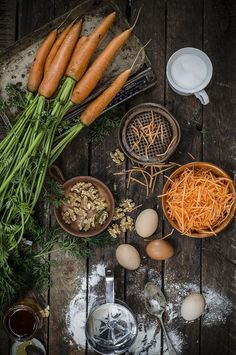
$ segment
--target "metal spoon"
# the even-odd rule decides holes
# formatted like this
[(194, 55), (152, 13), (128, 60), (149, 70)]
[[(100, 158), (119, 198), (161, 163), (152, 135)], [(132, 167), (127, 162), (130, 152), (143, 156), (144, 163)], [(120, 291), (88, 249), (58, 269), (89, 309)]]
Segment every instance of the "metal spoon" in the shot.
[(44, 355), (44, 351), (36, 346), (34, 345), (28, 345), (28, 347), (27, 345), (25, 349), (27, 354), (28, 355)]
[(165, 336), (169, 355), (177, 355), (176, 351), (175, 350), (165, 329), (162, 317), (166, 307), (167, 302), (166, 301), (165, 297), (160, 288), (157, 287), (154, 283), (150, 282), (148, 282), (145, 287), (144, 291), (145, 299), (145, 305), (148, 312), (152, 315), (158, 318), (159, 320)]

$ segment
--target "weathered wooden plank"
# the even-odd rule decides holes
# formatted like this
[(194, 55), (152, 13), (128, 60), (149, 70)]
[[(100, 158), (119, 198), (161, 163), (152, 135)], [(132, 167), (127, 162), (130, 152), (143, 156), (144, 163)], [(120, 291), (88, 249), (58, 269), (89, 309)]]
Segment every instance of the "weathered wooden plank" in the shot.
[(54, 18), (54, 6), (53, 8), (54, 0), (44, 1), (46, 0), (39, 1), (23, 0), (19, 0), (18, 11), (18, 37), (21, 38), (25, 35), (34, 30), (42, 26)]
[[(7, 0), (5, 1), (1, 1), (0, 6), (0, 51), (7, 47), (14, 43), (16, 34), (16, 0)], [(3, 329), (2, 322), (0, 324), (0, 354), (7, 355), (9, 351), (9, 339), (7, 335)]]
[[(114, 197), (117, 205), (124, 198), (126, 193), (125, 186), (125, 177), (121, 176), (113, 176), (115, 172), (120, 171), (125, 168), (125, 162), (118, 167), (116, 167), (110, 156), (110, 152), (112, 152), (119, 146), (118, 141), (118, 129), (114, 129), (110, 136), (107, 136), (104, 141), (99, 143), (93, 142), (91, 144), (90, 157), (90, 175), (99, 179), (105, 183), (110, 189)], [(95, 254), (89, 257), (88, 272), (88, 312), (93, 304), (99, 297), (105, 297), (105, 281), (104, 277), (105, 273), (105, 268), (110, 268), (114, 270), (115, 278), (115, 294), (117, 299), (124, 300), (124, 269), (118, 265), (115, 256), (116, 245), (111, 247), (101, 248), (98, 249)], [(118, 244), (124, 243), (125, 239), (124, 234), (118, 238)], [(92, 349), (88, 348), (87, 354), (95, 354)], [(98, 276), (96, 282), (96, 274)], [(120, 109), (122, 113), (122, 108), (120, 108)]]
[[(118, 179), (113, 176), (114, 166), (108, 153), (118, 146), (117, 138), (117, 131), (114, 131), (111, 137), (107, 137), (105, 141), (100, 143), (92, 143), (90, 149), (90, 162), (89, 175), (99, 178), (109, 186), (112, 192), (115, 188), (119, 193), (119, 198), (124, 197), (125, 190), (124, 179)], [(108, 266), (112, 268), (114, 265), (114, 248), (99, 249), (99, 247), (89, 259), (88, 264), (88, 310), (89, 310), (94, 301), (99, 297), (104, 296), (104, 277), (105, 267)], [(117, 296), (119, 299), (123, 299), (124, 295), (123, 274), (121, 268), (116, 267), (115, 274), (117, 276), (116, 281), (116, 286)], [(85, 347), (81, 346), (81, 354), (85, 351)], [(86, 350), (90, 355), (94, 352), (90, 349)]]
[(157, 78), (157, 83), (154, 87), (147, 91), (146, 91), (136, 98), (134, 98), (129, 106), (130, 107), (143, 102), (154, 102), (164, 105), (165, 69), (165, 8), (163, 0), (159, 0), (157, 1), (149, 1), (148, 5), (143, 3), (142, 1), (132, 1), (130, 10), (131, 14), (130, 23), (133, 24), (140, 9), (141, 11), (134, 33), (141, 41), (144, 46), (150, 39), (151, 41), (145, 49), (145, 51), (150, 61)]
[[(78, 260), (70, 256), (66, 256), (61, 252), (53, 257), (57, 263), (60, 259), (60, 266), (61, 276), (58, 272), (57, 266), (51, 270), (51, 274), (53, 285), (50, 292), (51, 313), (49, 327), (49, 354), (53, 355), (56, 354), (60, 355), (85, 354), (85, 338), (83, 326), (85, 322), (86, 318), (87, 284), (87, 259)], [(67, 179), (75, 176), (88, 174), (88, 147), (87, 140), (83, 132), (67, 147), (58, 161)], [(79, 1), (68, 1), (56, 0), (54, 6), (54, 12), (56, 18), (79, 4)]]
[[(203, 156), (204, 160), (213, 162), (227, 171), (232, 177), (235, 172), (236, 148), (235, 138), (236, 134), (236, 127), (234, 121), (236, 111), (235, 104), (236, 74), (234, 66), (236, 55), (235, 37), (236, 33), (235, 25), (236, 5), (234, 1), (229, 2), (206, 0), (204, 4), (204, 49), (211, 59), (213, 64), (213, 78), (208, 90), (211, 103), (203, 109), (203, 127), (205, 132), (203, 140)], [(201, 350), (202, 354), (234, 354), (236, 347), (236, 313), (232, 306), (236, 304), (236, 290), (235, 239), (236, 225), (235, 222), (216, 238), (210, 238), (203, 241), (202, 266), (202, 287), (208, 301), (209, 313), (202, 319)]]
[[(53, 258), (56, 262), (56, 266), (51, 269), (51, 276), (53, 285), (50, 291), (50, 299), (51, 311), (49, 329), (49, 354), (84, 354), (84, 350), (77, 350), (81, 345), (85, 348), (85, 342), (81, 344), (81, 330), (79, 327), (82, 321), (85, 321), (86, 313), (87, 274), (86, 269), (86, 259), (76, 260), (75, 258), (66, 255), (62, 252), (58, 252)], [(81, 134), (67, 147), (59, 161), (59, 165), (64, 173), (66, 179), (79, 175), (87, 175), (88, 160), (87, 151), (88, 148), (86, 138)], [(60, 266), (58, 270), (58, 262)]]
[(1, 50), (9, 46), (15, 42), (16, 38), (16, 11), (17, 1), (15, 0), (1, 0), (0, 7), (0, 50)]
[[(161, 332), (157, 320), (151, 316), (147, 314), (144, 304), (144, 296), (143, 298), (144, 287), (147, 281), (152, 281), (156, 283), (161, 287), (162, 285), (162, 263), (153, 261), (146, 257), (145, 250), (146, 242), (135, 233), (128, 233), (127, 238), (127, 242), (136, 247), (140, 253), (142, 260), (140, 268), (134, 272), (130, 271), (126, 271), (126, 299), (128, 304), (134, 312), (137, 318), (139, 331), (137, 339), (131, 350), (131, 354), (161, 354)], [(148, 102), (156, 102), (164, 105), (164, 70), (165, 48), (165, 1), (150, 1), (146, 2), (144, 7), (143, 1), (131, 1), (131, 24), (135, 21), (139, 9), (143, 6), (140, 17), (136, 26), (135, 33), (144, 45), (151, 37), (151, 42), (145, 50), (151, 62), (157, 77), (158, 84), (152, 89), (133, 99), (128, 104), (128, 108), (141, 103)], [(132, 184), (127, 192), (128, 196), (133, 199), (137, 205), (142, 204), (142, 206), (135, 214), (135, 218), (142, 209), (149, 208), (157, 209), (159, 217), (159, 223), (158, 230), (152, 238), (155, 239), (162, 235), (162, 212), (156, 197), (162, 191), (162, 177), (160, 177), (153, 194), (150, 194), (150, 197), (146, 198), (146, 189), (138, 185)]]
[(57, 17), (69, 11), (75, 7), (76, 6), (83, 2), (83, 0), (72, 0), (68, 1), (62, 0), (56, 0), (55, 2), (54, 9), (55, 13), (55, 17)]
[(116, 0), (115, 3), (119, 8), (124, 16), (127, 17), (129, 14), (130, 6), (129, 1), (125, 0)]
[[(20, 0), (18, 6), (18, 26), (17, 35), (18, 35), (17, 39), (20, 39), (27, 34), (42, 26), (48, 22), (53, 18), (53, 12), (52, 3), (47, 1), (33, 1), (35, 2), (24, 0)], [(43, 342), (47, 348), (48, 336), (48, 322), (46, 319), (43, 324), (43, 328), (38, 332), (38, 336)], [(45, 216), (44, 221), (45, 226), (49, 226), (50, 221), (49, 216), (49, 207), (46, 202), (44, 206), (44, 212)], [(46, 304), (48, 301), (48, 292), (43, 294)], [(45, 13), (45, 8), (47, 10)]]
[[(168, 239), (174, 246), (176, 250), (176, 256), (165, 262), (164, 269), (164, 290), (170, 305), (172, 311), (170, 315), (171, 321), (168, 326), (174, 345), (177, 351), (182, 354), (189, 354), (193, 355), (199, 353), (199, 321), (186, 325), (180, 315), (180, 306), (185, 296), (192, 292), (200, 292), (200, 263), (201, 241), (182, 236), (178, 233), (174, 232), (173, 236)], [(178, 1), (172, 0), (167, 3), (166, 15), (167, 17), (167, 23), (166, 62), (173, 53), (180, 48), (189, 46), (201, 48), (202, 42), (202, 4), (199, 0), (187, 1)], [(176, 94), (171, 90), (167, 83), (166, 92), (166, 107), (176, 118), (180, 125), (182, 133), (181, 141), (177, 151), (170, 160), (183, 164), (192, 160), (188, 154), (188, 152), (192, 154), (196, 160), (201, 160), (201, 134), (198, 130), (201, 125), (202, 115), (202, 108), (200, 103), (192, 96), (185, 97)], [(166, 235), (172, 230), (165, 219), (164, 226), (164, 231)]]
[[(103, 294), (104, 295), (104, 276), (100, 276), (104, 274), (104, 267), (109, 264), (105, 260), (110, 260), (109, 266), (112, 267), (113, 265), (114, 253), (114, 249), (108, 248), (104, 250), (97, 250), (93, 256), (89, 259), (88, 280), (88, 301), (90, 306), (95, 299)], [(114, 147), (114, 138), (113, 136), (108, 140), (103, 143), (102, 142), (98, 150), (97, 144), (92, 144), (92, 151), (90, 159), (91, 163), (90, 169), (89, 173), (98, 177), (101, 175), (103, 181), (109, 180), (109, 185), (113, 191), (114, 184), (120, 185), (122, 181), (120, 178), (120, 182), (115, 183), (115, 177), (111, 178), (113, 172), (112, 168), (107, 176), (105, 174), (106, 168), (108, 164), (112, 165), (112, 163), (108, 152)], [(123, 289), (123, 276), (118, 279), (120, 283), (116, 283), (117, 290), (119, 290), (118, 295), (119, 298), (123, 299), (124, 294)], [(86, 277), (86, 273), (82, 268), (80, 278), (83, 284), (85, 283), (84, 277)], [(83, 353), (85, 347), (81, 343), (81, 338), (77, 339), (80, 343), (81, 353)], [(122, 271), (121, 272), (119, 268), (116, 274), (121, 275)], [(68, 351), (73, 351), (72, 346), (66, 350)], [(52, 349), (54, 349), (54, 342), (51, 346)], [(65, 344), (63, 351), (66, 352)], [(67, 10), (71, 7), (69, 6), (65, 9)], [(123, 184), (122, 188), (125, 189), (124, 184)], [(60, 7), (58, 11), (61, 11), (61, 7)], [(116, 137), (116, 145), (117, 143), (117, 139)], [(52, 322), (54, 325), (55, 321)], [(105, 156), (105, 151), (107, 153)], [(82, 333), (84, 331), (81, 329)], [(85, 306), (85, 303), (82, 305)], [(81, 290), (80, 295), (81, 297)]]
[[(86, 259), (77, 260), (76, 258), (67, 255), (63, 252), (58, 252), (51, 257), (56, 263), (55, 267), (52, 267), (51, 272), (52, 286), (50, 292), (50, 310), (51, 308), (49, 323), (49, 354), (52, 355), (56, 354), (61, 355), (84, 354), (85, 345), (84, 330), (80, 327), (85, 323), (86, 315), (87, 283), (87, 263)], [(64, 174), (66, 179), (81, 175), (87, 175), (88, 171), (88, 148), (86, 136), (82, 132), (64, 151), (58, 162)]]

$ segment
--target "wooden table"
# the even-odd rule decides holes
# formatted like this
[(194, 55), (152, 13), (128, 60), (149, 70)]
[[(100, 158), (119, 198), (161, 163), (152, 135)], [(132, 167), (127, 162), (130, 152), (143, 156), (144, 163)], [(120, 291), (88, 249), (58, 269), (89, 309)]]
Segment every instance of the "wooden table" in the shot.
[[(85, 320), (88, 307), (99, 296), (104, 295), (103, 278), (104, 266), (111, 266), (115, 268), (117, 298), (126, 301), (136, 314), (139, 324), (139, 334), (136, 350), (129, 353), (147, 355), (167, 354), (163, 336), (155, 320), (146, 314), (142, 294), (145, 283), (152, 280), (159, 282), (169, 302), (169, 314), (166, 318), (166, 324), (178, 354), (224, 355), (236, 353), (236, 309), (232, 307), (236, 300), (235, 234), (236, 230), (235, 224), (231, 224), (220, 236), (203, 240), (197, 240), (181, 236), (176, 232), (169, 238), (176, 251), (176, 255), (165, 263), (154, 262), (146, 258), (144, 252), (145, 242), (133, 232), (122, 237), (120, 241), (130, 243), (138, 248), (142, 257), (141, 267), (133, 272), (122, 269), (116, 262), (114, 248), (99, 249), (87, 260), (76, 260), (61, 253), (54, 254), (53, 258), (60, 261), (59, 266), (51, 269), (51, 277), (53, 284), (47, 296), (50, 304), (51, 314), (47, 324), (39, 335), (46, 345), (50, 355), (94, 354), (86, 346), (82, 330), (78, 330)], [(151, 37), (152, 41), (146, 50), (157, 76), (157, 85), (151, 90), (128, 102), (123, 109), (127, 109), (141, 102), (154, 102), (164, 105), (177, 119), (182, 129), (182, 138), (179, 147), (172, 160), (182, 164), (192, 160), (190, 153), (197, 160), (210, 161), (220, 166), (233, 176), (236, 157), (236, 127), (235, 123), (236, 105), (236, 73), (235, 68), (236, 54), (235, 29), (236, 3), (232, 0), (168, 0), (131, 1), (120, 0), (116, 1), (131, 24), (140, 7), (144, 5), (135, 33), (144, 44)], [(64, 152), (59, 161), (67, 179), (77, 175), (92, 175), (106, 182), (114, 192), (116, 198), (132, 197), (137, 204), (143, 204), (143, 208), (148, 207), (158, 208), (160, 220), (157, 236), (165, 235), (172, 230), (163, 217), (157, 196), (161, 192), (164, 179), (160, 177), (156, 190), (151, 198), (146, 199), (145, 191), (134, 186), (127, 190), (125, 177), (116, 177), (112, 174), (116, 171), (108, 153), (118, 147), (117, 132), (115, 132), (103, 142), (98, 144), (89, 144), (85, 132), (76, 138)], [(204, 108), (193, 96), (187, 97), (179, 96), (171, 91), (166, 81), (165, 68), (167, 60), (174, 51), (184, 46), (193, 46), (204, 50), (212, 60), (214, 72), (208, 91), (211, 103)], [(79, 0), (1, 0), (3, 10), (0, 14), (0, 39), (1, 47), (5, 47), (78, 4)], [(191, 291), (202, 292), (206, 298), (209, 309), (205, 317), (187, 325), (179, 315), (181, 301)], [(0, 355), (7, 355), (9, 350), (9, 342), (4, 333), (0, 330)], [(76, 315), (78, 323), (76, 341), (73, 339), (72, 332)], [(72, 317), (69, 325), (69, 312)], [(76, 342), (80, 344), (79, 351)]]

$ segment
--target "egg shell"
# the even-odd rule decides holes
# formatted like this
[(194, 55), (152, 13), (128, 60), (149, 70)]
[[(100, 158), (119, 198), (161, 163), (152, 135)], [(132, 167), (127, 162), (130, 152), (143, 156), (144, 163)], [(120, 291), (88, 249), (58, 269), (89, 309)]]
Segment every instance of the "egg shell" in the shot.
[(135, 228), (138, 235), (144, 238), (148, 238), (149, 237), (155, 232), (158, 226), (158, 216), (157, 212), (153, 209), (146, 209), (142, 211), (138, 216), (135, 223)]
[(148, 256), (149, 257), (154, 260), (164, 260), (168, 259), (174, 255), (174, 249), (170, 243), (165, 240), (161, 239), (157, 239), (159, 240), (154, 240), (148, 243), (146, 247), (146, 252)]
[(204, 311), (205, 309), (205, 300), (202, 294), (196, 293), (192, 293), (184, 299), (184, 300), (181, 307), (181, 315), (184, 319), (188, 321), (192, 321), (200, 317)]
[(121, 244), (116, 250), (116, 258), (119, 264), (126, 269), (131, 270), (135, 270), (140, 266), (140, 262), (141, 262), (140, 256), (136, 248), (129, 244)]

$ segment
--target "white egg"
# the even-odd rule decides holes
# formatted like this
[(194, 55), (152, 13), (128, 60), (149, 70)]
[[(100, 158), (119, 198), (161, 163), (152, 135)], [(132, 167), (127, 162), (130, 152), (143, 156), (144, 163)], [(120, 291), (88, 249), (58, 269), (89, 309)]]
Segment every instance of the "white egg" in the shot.
[(184, 300), (181, 307), (181, 315), (184, 319), (188, 321), (192, 321), (200, 317), (204, 311), (205, 309), (205, 300), (203, 296), (201, 294), (197, 293), (192, 293), (184, 299)]
[(153, 209), (146, 209), (142, 211), (138, 216), (135, 223), (135, 228), (138, 235), (144, 238), (148, 238), (149, 237), (156, 231), (158, 224), (158, 216), (157, 212)]
[(127, 244), (121, 244), (116, 250), (116, 257), (119, 264), (126, 269), (130, 270), (134, 270), (138, 268), (140, 265), (140, 256), (136, 248), (131, 245)]

